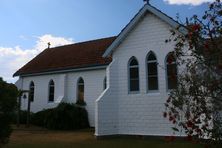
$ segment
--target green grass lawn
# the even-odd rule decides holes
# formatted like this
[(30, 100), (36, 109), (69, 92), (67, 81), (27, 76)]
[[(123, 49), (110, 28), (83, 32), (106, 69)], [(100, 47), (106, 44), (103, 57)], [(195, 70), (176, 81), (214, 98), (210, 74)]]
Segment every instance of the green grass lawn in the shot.
[(98, 140), (94, 137), (93, 132), (92, 130), (85, 130), (69, 132), (59, 131), (51, 131), (32, 127), (30, 130), (24, 129), (15, 129), (11, 136), (9, 144), (4, 147), (9, 148), (68, 148), (90, 148), (125, 148), (123, 147), (130, 148), (185, 148), (202, 148), (203, 146), (195, 144), (192, 144), (185, 141), (177, 141), (169, 143), (170, 142), (165, 142), (164, 139), (159, 138), (157, 139), (152, 139), (130, 138), (120, 138), (120, 137)]

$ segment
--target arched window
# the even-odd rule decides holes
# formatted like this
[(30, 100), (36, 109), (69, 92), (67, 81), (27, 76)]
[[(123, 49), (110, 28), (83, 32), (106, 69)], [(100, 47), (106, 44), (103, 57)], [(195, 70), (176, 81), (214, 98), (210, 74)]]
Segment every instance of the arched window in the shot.
[(53, 102), (54, 100), (54, 96), (55, 88), (54, 81), (52, 80), (50, 80), (49, 85), (49, 93), (48, 100), (49, 102)]
[(77, 82), (77, 100), (80, 101), (84, 101), (84, 80), (80, 77)]
[(129, 61), (128, 70), (129, 68), (129, 92), (138, 92), (139, 90), (139, 65), (137, 59), (134, 57), (132, 57)]
[(158, 75), (157, 64), (157, 60), (155, 54), (153, 52), (149, 52), (151, 53), (148, 53), (147, 60), (147, 77), (148, 91), (158, 90)]
[(29, 99), (32, 103), (34, 100), (34, 86), (35, 88), (34, 83), (32, 80), (29, 86)]
[(107, 80), (106, 75), (103, 81), (103, 89), (105, 90), (107, 87)]
[(176, 59), (173, 52), (172, 52), (168, 54), (166, 58), (166, 62), (167, 78), (167, 89), (175, 89), (177, 86), (177, 70)]

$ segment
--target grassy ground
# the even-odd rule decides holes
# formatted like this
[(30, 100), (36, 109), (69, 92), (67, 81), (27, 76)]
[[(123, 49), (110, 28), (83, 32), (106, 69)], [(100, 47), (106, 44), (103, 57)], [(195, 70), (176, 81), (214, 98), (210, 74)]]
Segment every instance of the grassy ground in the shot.
[(172, 143), (166, 142), (162, 139), (152, 139), (130, 138), (112, 138), (100, 140), (96, 140), (93, 134), (93, 130), (84, 130), (71, 132), (57, 131), (51, 131), (43, 129), (41, 129), (37, 127), (30, 127), (32, 128), (28, 130), (24, 128), (15, 129), (10, 138), (10, 140), (9, 144), (4, 147), (7, 148), (68, 148), (90, 148), (105, 148), (103, 147), (110, 148), (121, 148), (125, 147), (130, 148), (146, 148), (185, 148), (189, 147), (190, 148), (200, 148), (204, 146), (202, 146), (195, 144), (191, 144), (184, 141), (177, 141)]

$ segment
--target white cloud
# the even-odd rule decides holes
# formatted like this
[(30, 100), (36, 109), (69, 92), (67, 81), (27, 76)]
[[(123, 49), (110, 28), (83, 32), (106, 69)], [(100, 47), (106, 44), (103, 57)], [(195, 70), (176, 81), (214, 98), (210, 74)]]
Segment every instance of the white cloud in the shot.
[(64, 45), (73, 43), (73, 39), (70, 38), (56, 37), (49, 34), (44, 35), (39, 37), (35, 37), (37, 38), (36, 45), (31, 49), (23, 49), (19, 46), (13, 47), (1, 47), (0, 45), (0, 77), (3, 77), (3, 79), (9, 82), (15, 82), (16, 80), (16, 78), (12, 78), (13, 73), (15, 72), (25, 64), (42, 51), (48, 46), (47, 43), (50, 42), (51, 46), (49, 47), (52, 47)]
[(49, 34), (44, 35), (39, 37), (36, 38), (38, 38), (37, 43), (35, 47), (35, 49), (39, 49), (42, 50), (48, 47), (48, 42), (50, 42), (51, 46), (49, 47), (52, 47), (64, 45), (73, 43), (73, 39), (71, 38), (55, 37)]
[(164, 2), (166, 2), (173, 5), (173, 4), (180, 5), (191, 5), (195, 6), (200, 5), (207, 2), (212, 2), (215, 0), (164, 0)]

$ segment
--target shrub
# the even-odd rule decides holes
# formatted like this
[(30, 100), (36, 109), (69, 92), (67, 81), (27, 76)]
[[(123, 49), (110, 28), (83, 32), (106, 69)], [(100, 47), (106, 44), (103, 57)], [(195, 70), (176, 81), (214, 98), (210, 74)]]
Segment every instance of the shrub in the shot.
[(36, 125), (45, 127), (49, 129), (60, 130), (69, 130), (80, 129), (89, 127), (88, 116), (87, 112), (84, 108), (77, 106), (74, 104), (64, 103), (60, 103), (56, 108), (44, 110), (39, 112), (35, 113), (32, 118), (32, 123)]
[[(20, 124), (26, 124), (27, 120), (27, 111), (22, 110), (21, 109), (19, 118)], [(14, 112), (12, 115), (13, 119), (12, 117), (12, 123), (15, 124), (17, 123), (17, 116), (18, 116), (17, 112)], [(34, 113), (30, 112), (30, 118), (32, 118), (33, 114)]]
[(9, 123), (10, 123), (10, 118), (2, 113), (0, 113), (0, 129), (1, 127), (0, 134), (0, 147), (2, 142), (3, 144), (7, 143), (9, 139), (8, 139), (12, 131), (12, 130)]
[(48, 114), (54, 109), (45, 109), (36, 113), (32, 114), (31, 119), (31, 123), (38, 126), (45, 127), (46, 121), (45, 121), (47, 117), (47, 113)]
[(86, 106), (86, 102), (85, 101), (81, 99), (77, 99), (76, 104), (77, 105), (82, 106)]
[(13, 84), (9, 84), (2, 80), (2, 78), (0, 78), (0, 147), (1, 145), (2, 144), (7, 143), (12, 130), (11, 129), (10, 125), (13, 112), (14, 112), (16, 105), (16, 99), (18, 95), (18, 91), (15, 85)]

